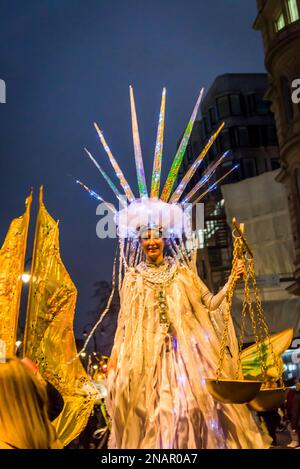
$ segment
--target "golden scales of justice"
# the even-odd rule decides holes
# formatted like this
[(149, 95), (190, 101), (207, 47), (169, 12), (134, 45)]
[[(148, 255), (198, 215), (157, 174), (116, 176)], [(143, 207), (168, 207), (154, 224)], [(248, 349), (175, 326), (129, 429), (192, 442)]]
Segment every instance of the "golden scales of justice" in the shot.
[[(254, 411), (266, 411), (278, 408), (285, 401), (286, 393), (282, 378), (283, 370), (283, 363), (280, 355), (289, 345), (292, 339), (292, 328), (271, 337), (265, 320), (257, 286), (254, 268), (253, 253), (248, 244), (244, 235), (244, 224), (238, 224), (234, 217), (232, 223), (234, 228), (233, 233), (234, 242), (231, 280), (227, 294), (228, 304), (224, 317), (224, 326), (220, 349), (219, 360), (215, 379), (206, 379), (207, 389), (215, 399), (224, 403), (237, 404), (247, 404)], [(233, 379), (223, 379), (225, 351), (229, 332), (229, 325), (231, 317), (231, 309), (234, 291), (237, 279), (234, 273), (236, 268), (241, 262), (243, 266), (244, 297), (241, 315), (241, 326), (238, 341), (238, 352), (236, 373)], [(247, 313), (249, 313), (255, 344), (243, 350), (244, 332)], [(254, 297), (255, 308), (250, 296)], [(252, 295), (249, 289), (252, 283)], [(275, 345), (277, 349), (275, 354)]]

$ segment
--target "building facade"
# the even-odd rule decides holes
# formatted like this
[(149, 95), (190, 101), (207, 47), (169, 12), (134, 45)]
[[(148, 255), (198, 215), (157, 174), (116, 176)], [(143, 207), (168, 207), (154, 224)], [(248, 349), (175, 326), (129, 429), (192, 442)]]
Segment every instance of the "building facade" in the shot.
[(285, 185), (288, 197), (290, 218), (292, 227), (294, 244), (294, 276), (295, 280), (289, 288), (289, 292), (300, 295), (300, 98), (296, 88), (300, 82), (300, 21), (299, 17), (300, 7), (300, 0), (257, 0), (258, 13), (253, 26), (255, 30), (261, 31), (265, 50), (265, 63), (269, 76), (269, 85), (264, 99), (270, 100), (272, 104), (271, 108), (275, 117), (279, 146), (281, 165), (281, 172), (276, 179)]
[[(216, 78), (202, 102), (201, 108), (202, 116), (201, 121), (196, 121), (194, 127), (179, 175), (180, 179), (200, 152), (212, 133), (224, 122), (224, 127), (199, 169), (187, 187), (185, 194), (197, 183), (208, 165), (229, 149), (229, 154), (215, 173), (215, 181), (235, 165), (239, 163), (239, 168), (230, 174), (221, 184), (237, 182), (279, 168), (279, 158), (278, 145), (274, 117), (270, 109), (270, 104), (263, 99), (268, 87), (268, 81), (267, 74), (226, 74)], [(198, 262), (199, 273), (213, 291), (217, 291), (226, 281), (231, 269), (232, 239), (231, 229), (227, 224), (223, 198), (220, 190), (213, 191), (203, 200), (205, 204), (205, 230), (202, 236)]]

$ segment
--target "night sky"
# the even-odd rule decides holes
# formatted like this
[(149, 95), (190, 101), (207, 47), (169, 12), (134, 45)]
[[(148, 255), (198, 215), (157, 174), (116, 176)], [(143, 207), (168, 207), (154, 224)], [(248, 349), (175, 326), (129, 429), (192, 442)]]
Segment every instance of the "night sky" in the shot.
[[(78, 289), (78, 299), (75, 326), (76, 332), (80, 337), (84, 324), (92, 320), (88, 312), (94, 307), (93, 282), (111, 278), (112, 262), (115, 245), (113, 240), (99, 240), (96, 236), (96, 202), (75, 183), (67, 174), (77, 176), (99, 192), (106, 200), (114, 202), (114, 196), (83, 152), (84, 145), (103, 163), (103, 167), (113, 176), (112, 170), (92, 125), (93, 121), (97, 121), (136, 194), (137, 192), (131, 132), (128, 85), (134, 86), (145, 169), (150, 181), (161, 92), (163, 86), (167, 86), (167, 103), (163, 175), (168, 171), (179, 138), (187, 122), (201, 87), (209, 88), (216, 76), (231, 72), (264, 72), (262, 40), (259, 34), (251, 29), (256, 15), (256, 0), (250, 0), (95, 0), (0, 0), (0, 79), (5, 80), (7, 88), (7, 104), (0, 104), (0, 239), (2, 243), (11, 219), (23, 212), (25, 197), (33, 185), (35, 198), (32, 215), (36, 213), (39, 184), (44, 184), (44, 200), (47, 208), (53, 217), (60, 220), (61, 255)], [(31, 249), (34, 225), (32, 217), (28, 257)]]

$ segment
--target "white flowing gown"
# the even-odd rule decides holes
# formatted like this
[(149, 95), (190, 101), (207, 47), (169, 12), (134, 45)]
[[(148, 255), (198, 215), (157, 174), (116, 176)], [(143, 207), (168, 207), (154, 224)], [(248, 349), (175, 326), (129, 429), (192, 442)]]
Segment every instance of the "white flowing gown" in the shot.
[[(196, 274), (186, 267), (166, 259), (163, 265), (159, 267), (143, 263), (127, 270), (121, 292), (121, 305), (108, 377), (107, 409), (111, 419), (110, 448), (152, 449), (237, 448), (266, 448), (270, 446), (270, 438), (262, 433), (253, 415), (246, 405), (222, 404), (213, 399), (206, 387), (205, 378), (214, 378), (218, 362), (222, 332), (224, 299), (225, 295), (222, 291), (213, 296)], [(237, 363), (237, 340), (231, 323), (224, 364), (226, 377), (234, 377)], [(160, 322), (159, 303), (159, 292), (164, 292), (167, 305), (168, 327)]]

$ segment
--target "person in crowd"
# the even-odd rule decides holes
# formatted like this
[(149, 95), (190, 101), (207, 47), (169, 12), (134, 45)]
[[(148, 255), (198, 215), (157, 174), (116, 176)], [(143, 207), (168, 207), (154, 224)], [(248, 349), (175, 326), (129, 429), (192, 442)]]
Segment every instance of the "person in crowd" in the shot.
[(280, 424), (281, 420), (280, 416), (278, 412), (278, 408), (273, 410), (269, 411), (258, 412), (259, 417), (264, 421), (267, 428), (269, 434), (272, 439), (272, 441), (271, 445), (273, 446), (277, 446), (277, 438), (276, 431)]
[(290, 431), (292, 442), (287, 446), (292, 447), (299, 447), (300, 441), (300, 382), (297, 382), (292, 403), (290, 417), (291, 415), (290, 426)]
[(47, 396), (46, 387), (41, 384), (36, 377), (22, 361), (17, 358), (8, 358), (0, 364), (0, 449), (57, 449), (62, 447), (57, 439), (55, 430), (48, 417), (47, 410)]

